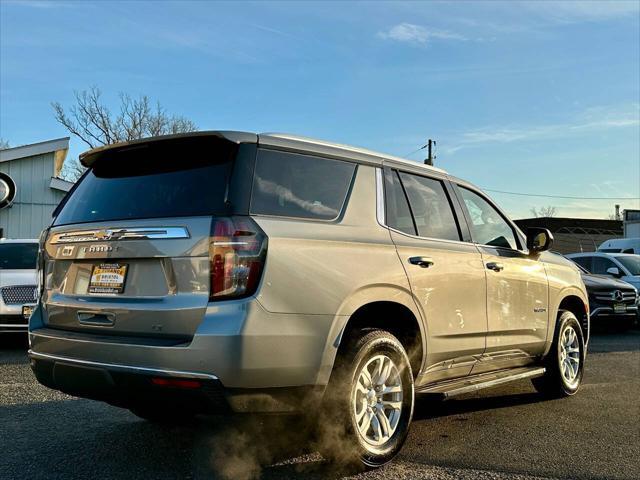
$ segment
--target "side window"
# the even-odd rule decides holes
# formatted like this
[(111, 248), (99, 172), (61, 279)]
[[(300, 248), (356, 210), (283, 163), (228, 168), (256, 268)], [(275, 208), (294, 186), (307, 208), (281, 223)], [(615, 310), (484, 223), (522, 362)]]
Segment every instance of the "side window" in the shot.
[(580, 257), (572, 258), (573, 261), (581, 266), (591, 273), (592, 271), (592, 257), (588, 256), (582, 256), (584, 257)]
[(610, 275), (607, 273), (607, 269), (617, 267), (617, 265), (611, 260), (607, 258), (601, 257), (593, 257), (593, 269), (591, 273), (601, 275)]
[(267, 150), (259, 150), (254, 174), (251, 204), (251, 213), (279, 216), (331, 220), (336, 219), (340, 214), (348, 193), (356, 167), (353, 163), (305, 155)]
[(513, 229), (496, 209), (482, 197), (475, 193), (463, 187), (459, 187), (462, 197), (471, 219), (472, 236), (474, 241), (480, 244), (515, 249), (519, 248)]
[(399, 179), (397, 171), (391, 171), (385, 168), (385, 216), (387, 226), (411, 235), (417, 235), (417, 234), (406, 197)]
[(460, 240), (459, 229), (447, 194), (442, 181), (417, 175), (401, 172), (400, 177), (409, 200), (411, 210), (419, 236), (450, 240)]

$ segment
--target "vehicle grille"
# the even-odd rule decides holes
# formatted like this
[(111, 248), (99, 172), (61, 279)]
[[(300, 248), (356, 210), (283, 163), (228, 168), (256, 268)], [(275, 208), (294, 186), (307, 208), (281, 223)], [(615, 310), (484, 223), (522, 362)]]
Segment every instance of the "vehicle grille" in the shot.
[(23, 285), (19, 286), (8, 286), (0, 289), (3, 301), (7, 305), (18, 305), (35, 303), (37, 300), (36, 286), (30, 285)]
[(607, 292), (599, 292), (594, 295), (595, 299), (601, 301), (610, 302), (631, 303), (635, 303), (636, 299), (636, 292), (627, 290), (626, 291), (620, 290), (614, 290)]

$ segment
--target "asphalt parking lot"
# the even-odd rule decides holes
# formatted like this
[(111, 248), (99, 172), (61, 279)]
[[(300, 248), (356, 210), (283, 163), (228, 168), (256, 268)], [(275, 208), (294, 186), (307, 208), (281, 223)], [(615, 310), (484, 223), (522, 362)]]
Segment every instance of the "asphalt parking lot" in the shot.
[(163, 428), (142, 421), (126, 411), (100, 403), (73, 398), (46, 389), (35, 382), (28, 365), (25, 341), (6, 337), (0, 340), (0, 479), (94, 478), (108, 479), (157, 478), (323, 478), (402, 479), (406, 478), (463, 479), (528, 479), (546, 478), (579, 479), (637, 479), (640, 471), (640, 330), (623, 334), (599, 333), (593, 337), (582, 389), (577, 396), (568, 399), (544, 401), (535, 393), (528, 380), (443, 403), (419, 399), (409, 439), (399, 457), (391, 464), (377, 471), (358, 473), (337, 470), (312, 451), (298, 434), (297, 424), (281, 417), (206, 418), (194, 426)]

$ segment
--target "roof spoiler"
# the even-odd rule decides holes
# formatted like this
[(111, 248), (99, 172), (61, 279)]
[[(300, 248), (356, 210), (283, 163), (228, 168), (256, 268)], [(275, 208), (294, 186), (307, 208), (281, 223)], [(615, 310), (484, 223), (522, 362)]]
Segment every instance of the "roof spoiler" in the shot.
[(95, 162), (104, 156), (110, 154), (140, 148), (144, 148), (150, 145), (159, 146), (165, 142), (183, 142), (188, 143), (192, 139), (201, 139), (207, 137), (211, 137), (226, 140), (232, 143), (238, 144), (243, 143), (257, 143), (257, 135), (251, 133), (231, 131), (199, 131), (179, 134), (151, 137), (108, 145), (92, 149), (82, 153), (79, 157), (79, 161), (83, 166), (88, 168), (92, 167)]

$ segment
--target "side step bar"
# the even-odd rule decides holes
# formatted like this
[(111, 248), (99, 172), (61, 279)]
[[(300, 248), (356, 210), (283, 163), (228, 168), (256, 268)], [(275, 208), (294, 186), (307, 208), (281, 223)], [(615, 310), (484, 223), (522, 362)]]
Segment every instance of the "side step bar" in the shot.
[(433, 384), (417, 389), (417, 393), (424, 394), (431, 394), (441, 396), (445, 399), (487, 388), (493, 387), (518, 380), (542, 376), (546, 370), (544, 367), (523, 367), (513, 369), (503, 370), (466, 377), (460, 379), (450, 380)]

